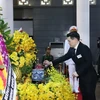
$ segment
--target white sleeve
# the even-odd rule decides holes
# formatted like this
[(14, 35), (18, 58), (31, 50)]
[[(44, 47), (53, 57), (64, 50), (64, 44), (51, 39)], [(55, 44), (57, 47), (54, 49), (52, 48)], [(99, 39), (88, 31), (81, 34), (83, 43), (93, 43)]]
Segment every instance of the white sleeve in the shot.
[(65, 55), (68, 51), (70, 47), (67, 39), (66, 38), (64, 45), (64, 53)]

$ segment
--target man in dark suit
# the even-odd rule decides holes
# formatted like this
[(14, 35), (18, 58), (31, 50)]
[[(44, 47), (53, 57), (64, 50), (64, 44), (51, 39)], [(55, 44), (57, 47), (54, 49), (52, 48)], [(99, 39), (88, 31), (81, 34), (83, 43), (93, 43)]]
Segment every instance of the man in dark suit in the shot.
[(76, 32), (69, 32), (71, 33), (67, 34), (67, 38), (70, 45), (70, 49), (69, 49), (68, 53), (67, 53), (63, 56), (51, 62), (47, 61), (48, 60), (44, 61), (45, 66), (46, 65), (51, 65), (51, 64), (55, 65), (59, 63), (69, 59), (70, 58), (72, 58), (75, 63), (76, 67), (76, 72), (73, 73), (73, 76), (79, 78), (79, 86), (82, 93), (82, 95), (83, 99), (81, 100), (96, 100), (95, 94), (95, 90), (97, 81), (97, 75), (95, 69), (93, 68), (92, 61), (92, 55), (90, 50), (87, 46), (80, 42), (80, 37), (78, 33)]

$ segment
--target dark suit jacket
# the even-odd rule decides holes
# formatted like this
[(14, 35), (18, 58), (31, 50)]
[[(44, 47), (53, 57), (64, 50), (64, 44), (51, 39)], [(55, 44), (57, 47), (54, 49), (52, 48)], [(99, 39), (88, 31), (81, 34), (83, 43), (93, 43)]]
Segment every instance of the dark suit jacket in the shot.
[(68, 52), (69, 53), (67, 53), (63, 56), (53, 61), (52, 60), (53, 65), (55, 65), (69, 59), (70, 58), (72, 58), (75, 63), (76, 67), (76, 72), (78, 73), (80, 81), (83, 82), (88, 83), (92, 83), (93, 81), (97, 81), (97, 77), (95, 69), (93, 68), (92, 61), (92, 55), (90, 50), (87, 46), (80, 42), (77, 49), (76, 54), (74, 52), (73, 48), (70, 48)]

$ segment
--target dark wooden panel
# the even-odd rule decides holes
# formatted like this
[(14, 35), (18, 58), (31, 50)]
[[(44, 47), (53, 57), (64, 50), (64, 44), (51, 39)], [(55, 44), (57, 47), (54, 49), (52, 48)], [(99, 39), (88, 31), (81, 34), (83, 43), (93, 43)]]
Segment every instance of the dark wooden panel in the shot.
[(90, 46), (93, 56), (93, 61), (95, 65), (97, 62), (98, 57), (99, 55), (99, 51), (97, 47), (97, 38), (100, 37), (100, 0), (97, 0), (97, 4), (93, 6), (91, 6), (90, 11)]
[(74, 7), (68, 7), (64, 8), (66, 7), (62, 8), (64, 7), (60, 8), (62, 7), (54, 8), (54, 7), (52, 8), (49, 7), (45, 8), (34, 8), (33, 12), (34, 18), (33, 16), (34, 22), (34, 38), (37, 44), (37, 47), (39, 50), (40, 51), (38, 55), (39, 55), (39, 56), (41, 60), (41, 55), (43, 55), (44, 50), (47, 45), (48, 47), (49, 42), (54, 42), (55, 40), (55, 38), (59, 38), (61, 40), (59, 41), (64, 41), (66, 37), (65, 36), (64, 34), (66, 33), (71, 25), (75, 25), (76, 24), (75, 21), (76, 17), (75, 17), (76, 15)]

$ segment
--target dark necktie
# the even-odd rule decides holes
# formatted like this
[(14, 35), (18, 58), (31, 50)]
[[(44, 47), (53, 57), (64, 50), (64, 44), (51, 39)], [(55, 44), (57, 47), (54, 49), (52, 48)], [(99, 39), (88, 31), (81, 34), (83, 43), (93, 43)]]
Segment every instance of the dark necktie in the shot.
[(72, 56), (75, 56), (76, 53), (75, 52), (76, 49), (74, 48), (72, 48)]

